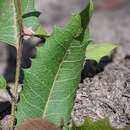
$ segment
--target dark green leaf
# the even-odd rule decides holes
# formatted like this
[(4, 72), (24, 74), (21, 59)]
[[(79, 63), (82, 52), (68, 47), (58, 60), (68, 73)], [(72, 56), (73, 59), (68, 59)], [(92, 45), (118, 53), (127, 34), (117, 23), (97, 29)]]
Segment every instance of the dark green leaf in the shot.
[(30, 12), (23, 15), (22, 18), (33, 17), (31, 16), (39, 17), (41, 13), (38, 11), (32, 11), (34, 12)]

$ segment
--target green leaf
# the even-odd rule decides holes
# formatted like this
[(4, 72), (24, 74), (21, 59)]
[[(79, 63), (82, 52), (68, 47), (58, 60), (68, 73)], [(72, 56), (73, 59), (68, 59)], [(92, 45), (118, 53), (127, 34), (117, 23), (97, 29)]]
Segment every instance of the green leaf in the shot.
[(43, 26), (39, 25), (36, 30), (36, 35), (47, 35), (47, 33), (44, 29)]
[[(21, 98), (20, 103), (18, 106), (18, 111), (17, 116), (18, 122), (20, 122), (29, 117), (47, 117), (52, 119), (55, 123), (59, 123), (60, 122), (60, 118), (63, 117), (68, 121), (67, 117), (64, 117), (64, 114), (68, 116), (69, 111), (68, 107), (72, 107), (71, 104), (71, 99), (75, 90), (75, 82), (78, 82), (77, 77), (78, 79), (79, 73), (73, 70), (81, 68), (80, 64), (77, 64), (76, 63), (81, 63), (77, 61), (83, 60), (79, 54), (81, 53), (74, 51), (79, 48), (78, 47), (79, 42), (73, 41), (73, 37), (75, 36), (78, 31), (80, 27), (80, 18), (79, 16), (75, 16), (69, 25), (63, 29), (61, 29), (55, 28), (55, 30), (51, 37), (47, 39), (47, 40), (45, 44), (46, 45), (41, 48), (39, 48), (37, 53), (37, 57), (33, 62), (31, 69), (26, 70), (25, 73), (24, 89), (22, 93), (21, 94)], [(73, 50), (69, 50), (70, 47), (72, 43), (76, 43), (75, 48), (72, 47)], [(76, 57), (72, 56), (74, 55), (78, 56)], [(73, 69), (74, 64), (76, 64), (74, 68)], [(71, 51), (73, 51), (73, 55), (71, 54), (72, 52)], [(75, 79), (77, 80), (72, 80)]]
[(113, 128), (110, 124), (108, 119), (102, 119), (98, 120), (95, 122), (91, 121), (93, 120), (89, 118), (87, 118), (84, 123), (80, 126), (79, 127), (73, 126), (74, 127), (69, 130), (129, 130), (129, 127), (123, 129), (119, 129)]
[(2, 76), (0, 76), (0, 89), (6, 89), (7, 83), (4, 77)]
[[(16, 0), (0, 0), (0, 41), (4, 43), (7, 43), (13, 46), (18, 42), (19, 34), (17, 22), (17, 9), (15, 8), (15, 4), (14, 4)], [(23, 6), (22, 4), (23, 14), (25, 14), (36, 10), (34, 8), (34, 4), (33, 0), (22, 0)], [(37, 27), (38, 23), (37, 18), (34, 16), (30, 16), (32, 17), (28, 17), (24, 18), (24, 26), (28, 27), (32, 27), (32, 29), (35, 29)]]
[[(80, 78), (80, 74), (83, 64), (85, 57), (85, 53), (86, 47), (88, 43), (88, 30), (86, 30), (83, 34), (81, 30), (83, 30), (82, 26), (81, 15), (76, 15), (74, 16), (73, 16), (69, 24), (62, 29), (60, 28), (55, 28), (55, 29), (52, 35), (47, 39), (45, 44), (43, 47), (39, 48), (37, 54), (37, 58), (34, 60), (32, 60), (32, 65), (30, 69), (26, 70), (25, 71), (25, 77), (23, 91), (21, 94), (20, 103), (18, 104), (18, 108), (17, 117), (18, 125), (20, 125), (23, 120), (30, 118), (40, 117), (45, 118), (45, 117), (51, 120), (54, 124), (59, 124), (61, 118), (63, 117), (66, 124), (68, 122), (70, 118), (70, 114), (73, 106), (75, 94)], [(83, 40), (81, 40), (77, 39), (77, 35), (82, 33), (83, 35)], [(90, 12), (86, 12), (86, 17), (89, 13)], [(88, 22), (85, 23), (88, 24)]]
[(98, 63), (100, 61), (101, 57), (105, 56), (106, 55), (110, 56), (108, 55), (110, 55), (112, 50), (118, 46), (110, 43), (101, 43), (99, 44), (89, 44), (86, 50), (86, 59), (93, 59), (97, 61)]
[(48, 38), (49, 36), (45, 30), (44, 30), (43, 26), (39, 25), (36, 30), (35, 35), (36, 36), (42, 39)]

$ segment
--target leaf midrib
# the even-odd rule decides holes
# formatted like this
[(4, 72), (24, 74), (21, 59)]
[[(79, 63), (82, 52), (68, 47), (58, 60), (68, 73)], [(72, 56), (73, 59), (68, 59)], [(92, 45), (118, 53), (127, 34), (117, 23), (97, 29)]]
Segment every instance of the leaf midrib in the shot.
[(65, 58), (67, 54), (67, 52), (69, 49), (71, 45), (71, 42), (68, 48), (68, 50), (67, 48), (64, 56), (65, 57), (63, 57), (58, 69), (57, 73), (56, 74), (51, 88), (48, 98), (47, 102), (44, 108), (44, 111), (42, 117), (43, 118), (46, 116), (47, 108), (52, 94), (55, 84), (56, 81), (60, 71), (62, 67), (61, 67), (63, 64)]

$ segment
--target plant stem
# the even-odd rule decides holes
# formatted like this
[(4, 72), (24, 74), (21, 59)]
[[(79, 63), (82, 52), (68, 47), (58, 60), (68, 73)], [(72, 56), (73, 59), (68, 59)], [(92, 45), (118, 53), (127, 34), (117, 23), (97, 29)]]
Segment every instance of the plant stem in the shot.
[(12, 105), (11, 110), (11, 117), (9, 126), (9, 130), (14, 130), (15, 118), (16, 109), (17, 101), (18, 90), (19, 82), (20, 71), (21, 65), (22, 49), (22, 44), (23, 38), (22, 33), (23, 35), (23, 29), (22, 14), (22, 0), (17, 0), (16, 4), (15, 2), (15, 7), (18, 12), (17, 15), (17, 20), (19, 31), (19, 43), (16, 43), (16, 54), (17, 52), (16, 56), (17, 54), (16, 61), (16, 71), (15, 78), (15, 82), (12, 95), (13, 95)]

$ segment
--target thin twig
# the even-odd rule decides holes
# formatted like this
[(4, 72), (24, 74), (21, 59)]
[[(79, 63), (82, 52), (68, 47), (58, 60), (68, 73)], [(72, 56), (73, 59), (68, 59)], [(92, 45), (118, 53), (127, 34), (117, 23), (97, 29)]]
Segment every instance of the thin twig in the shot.
[(15, 118), (16, 111), (17, 97), (18, 93), (19, 79), (20, 74), (21, 62), (22, 53), (22, 49), (23, 35), (22, 37), (23, 32), (23, 28), (22, 15), (22, 0), (17, 0), (16, 5), (15, 3), (15, 8), (16, 8), (18, 12), (17, 14), (18, 18), (17, 19), (19, 30), (19, 43), (16, 43), (16, 50), (17, 54), (16, 61), (16, 69), (15, 80), (15, 84), (13, 89), (13, 93), (12, 94), (14, 98), (12, 101), (11, 113), (11, 117), (9, 126), (9, 130), (14, 130)]
[(124, 97), (130, 98), (130, 93), (126, 93), (122, 94), (123, 98)]

